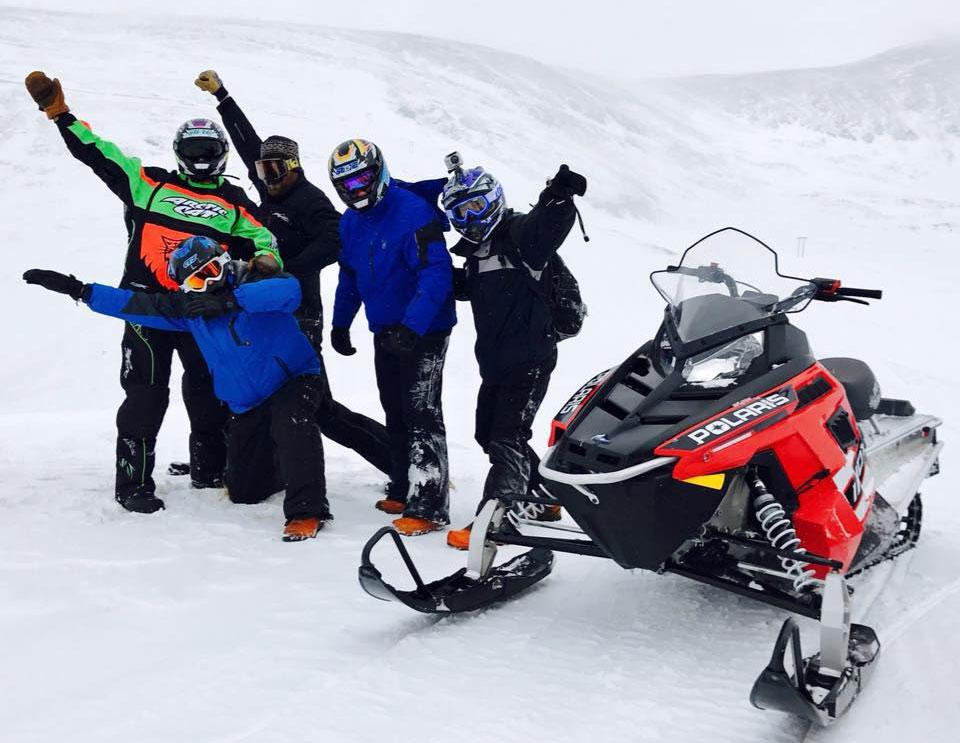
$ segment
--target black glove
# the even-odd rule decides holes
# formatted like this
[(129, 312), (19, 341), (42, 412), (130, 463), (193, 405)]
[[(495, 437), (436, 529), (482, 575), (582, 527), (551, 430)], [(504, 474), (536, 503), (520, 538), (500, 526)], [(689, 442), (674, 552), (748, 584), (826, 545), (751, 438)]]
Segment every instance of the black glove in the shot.
[(350, 356), (356, 354), (356, 349), (351, 345), (350, 332), (349, 328), (343, 327), (338, 327), (334, 326), (331, 330), (331, 344), (338, 353), (345, 356)]
[(568, 199), (574, 196), (584, 196), (587, 188), (587, 182), (585, 177), (569, 169), (569, 167), (564, 163), (553, 178), (547, 181), (547, 190), (550, 194), (559, 199)]
[(223, 292), (188, 292), (186, 298), (185, 316), (189, 318), (212, 318), (233, 312), (238, 309), (236, 298), (232, 292), (227, 291)]
[(70, 296), (75, 300), (83, 299), (85, 284), (72, 275), (66, 275), (55, 271), (40, 269), (29, 269), (23, 275), (24, 281), (29, 284), (39, 285), (48, 290)]
[(412, 354), (420, 337), (417, 333), (401, 323), (385, 329), (382, 334), (382, 343), (383, 347), (387, 352), (397, 356), (406, 356)]

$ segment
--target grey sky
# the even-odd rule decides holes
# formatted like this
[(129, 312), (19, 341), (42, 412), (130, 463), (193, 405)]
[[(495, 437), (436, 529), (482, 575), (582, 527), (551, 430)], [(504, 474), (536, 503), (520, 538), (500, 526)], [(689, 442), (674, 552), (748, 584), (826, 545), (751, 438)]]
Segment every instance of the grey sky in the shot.
[(633, 2), (610, 0), (484, 0), (472, 3), (453, 0), (366, 0), (348, 4), (338, 0), (205, 0), (199, 3), (172, 3), (161, 6), (154, 0), (102, 0), (95, 4), (73, 0), (0, 0), (0, 5), (124, 12), (184, 14), (215, 24), (218, 18), (261, 18), (277, 21), (409, 32), (467, 41), (521, 53), (551, 63), (622, 77), (711, 72), (735, 72), (824, 65), (853, 61), (890, 48), (946, 34), (960, 34), (960, 0), (662, 0), (658, 2)]

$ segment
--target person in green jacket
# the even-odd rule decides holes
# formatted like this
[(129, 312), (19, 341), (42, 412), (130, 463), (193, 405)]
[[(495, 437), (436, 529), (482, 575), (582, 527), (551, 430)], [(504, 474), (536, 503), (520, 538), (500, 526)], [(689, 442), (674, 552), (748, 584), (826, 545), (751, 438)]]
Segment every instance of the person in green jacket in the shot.
[[(128, 242), (121, 288), (150, 292), (175, 291), (179, 289), (166, 272), (169, 256), (185, 238), (195, 235), (208, 236), (222, 245), (233, 257), (250, 260), (252, 269), (271, 273), (282, 267), (274, 236), (254, 217), (254, 204), (241, 189), (222, 178), (230, 146), (220, 126), (207, 119), (191, 119), (178, 128), (173, 145), (178, 167), (175, 171), (143, 165), (139, 159), (125, 154), (116, 145), (98, 136), (87, 123), (75, 118), (66, 104), (60, 82), (36, 70), (26, 77), (25, 86), (33, 99), (55, 125), (71, 154), (91, 169), (123, 203)], [(168, 404), (171, 361), (176, 350), (184, 370), (182, 390), (190, 422), (190, 475), (194, 487), (221, 487), (226, 455), (224, 428), (228, 413), (213, 391), (211, 376), (191, 335), (149, 328), (128, 321), (125, 326), (122, 342), (121, 384), (126, 396), (117, 413), (116, 500), (127, 510), (150, 514), (165, 506), (156, 495), (153, 476), (155, 442)]]

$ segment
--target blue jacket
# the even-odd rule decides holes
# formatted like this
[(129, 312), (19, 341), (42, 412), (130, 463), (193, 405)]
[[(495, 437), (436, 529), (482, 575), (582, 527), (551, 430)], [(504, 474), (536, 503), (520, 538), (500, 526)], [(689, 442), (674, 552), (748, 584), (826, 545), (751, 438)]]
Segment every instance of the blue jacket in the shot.
[(242, 413), (261, 404), (289, 380), (299, 376), (320, 374), (320, 361), (292, 314), (299, 306), (301, 293), (298, 280), (286, 274), (267, 277), (251, 276), (233, 290), (240, 310), (229, 314), (209, 319), (185, 317), (186, 297), (184, 293), (147, 293), (93, 284), (86, 303), (95, 312), (123, 319), (131, 323), (162, 330), (190, 332), (196, 340), (213, 377), (215, 393), (236, 414)]
[(444, 180), (407, 184), (393, 179), (378, 205), (365, 212), (349, 210), (341, 217), (339, 226), (341, 242), (340, 273), (334, 308), (333, 323), (334, 327), (350, 327), (362, 302), (371, 332), (377, 333), (400, 322), (420, 335), (450, 330), (456, 322), (452, 284), (452, 264), (442, 233), (447, 227), (445, 218), (427, 199), (432, 192), (434, 202)]

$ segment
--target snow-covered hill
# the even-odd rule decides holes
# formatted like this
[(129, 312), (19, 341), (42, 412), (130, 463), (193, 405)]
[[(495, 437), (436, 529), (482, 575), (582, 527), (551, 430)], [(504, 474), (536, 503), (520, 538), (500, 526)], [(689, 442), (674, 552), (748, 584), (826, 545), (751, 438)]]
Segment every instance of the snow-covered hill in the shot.
[[(799, 275), (840, 276), (851, 284), (884, 287), (885, 299), (871, 307), (816, 306), (799, 318), (820, 355), (860, 355), (875, 368), (885, 391), (945, 417), (943, 475), (926, 483), (926, 531), (919, 549), (888, 568), (890, 592), (860, 605), (886, 645), (873, 686), (831, 740), (904, 740), (927, 724), (932, 737), (946, 737), (960, 722), (940, 673), (960, 646), (947, 632), (960, 600), (952, 569), (959, 557), (960, 508), (952, 500), (960, 458), (952, 302), (960, 276), (954, 256), (960, 219), (955, 170), (960, 147), (957, 46), (903, 48), (853, 65), (826, 69), (653, 81), (628, 88), (489, 49), (413, 36), (305, 27), (280, 22), (195, 24), (186, 20), (0, 10), (0, 196), (8, 269), (1, 280), (0, 369), (0, 731), (18, 741), (286, 741), (305, 734), (329, 740), (512, 740), (798, 741), (806, 732), (798, 721), (751, 709), (746, 696), (783, 618), (778, 612), (667, 577), (633, 575), (597, 561), (561, 555), (555, 575), (523, 599), (480, 615), (434, 621), (367, 598), (355, 583), (360, 545), (385, 519), (371, 508), (382, 478), (350, 453), (328, 445), (328, 478), (336, 521), (314, 543), (280, 544), (278, 502), (243, 508), (160, 475), (167, 511), (146, 519), (121, 512), (111, 500), (113, 415), (117, 399), (119, 324), (23, 285), (18, 276), (32, 265), (67, 270), (86, 280), (117, 280), (125, 238), (118, 201), (72, 158), (23, 90), (22, 77), (35, 68), (61, 77), (71, 108), (103, 134), (150, 163), (171, 165), (170, 139), (180, 120), (214, 113), (213, 101), (191, 85), (197, 70), (215, 66), (262, 134), (283, 133), (300, 141), (307, 171), (322, 187), (328, 150), (348, 136), (377, 140), (400, 178), (442, 175), (442, 155), (455, 149), (499, 175), (514, 206), (530, 202), (561, 161), (588, 175), (591, 188), (581, 207), (592, 242), (571, 236), (563, 250), (591, 306), (584, 335), (567, 343), (536, 429), (541, 446), (550, 415), (583, 380), (625, 356), (655, 329), (661, 308), (645, 276), (703, 233), (728, 223), (750, 229), (780, 249), (783, 267)], [(486, 471), (472, 440), (472, 407), (477, 385), (469, 314), (464, 310), (451, 346), (445, 392), (457, 524), (470, 518)], [(335, 395), (350, 406), (379, 415), (368, 341), (357, 327), (358, 356), (327, 356)], [(411, 547), (428, 576), (450, 573), (461, 560), (430, 535)], [(174, 402), (160, 440), (158, 463), (185, 454), (185, 416)], [(326, 274), (323, 291), (329, 300), (336, 277)]]

